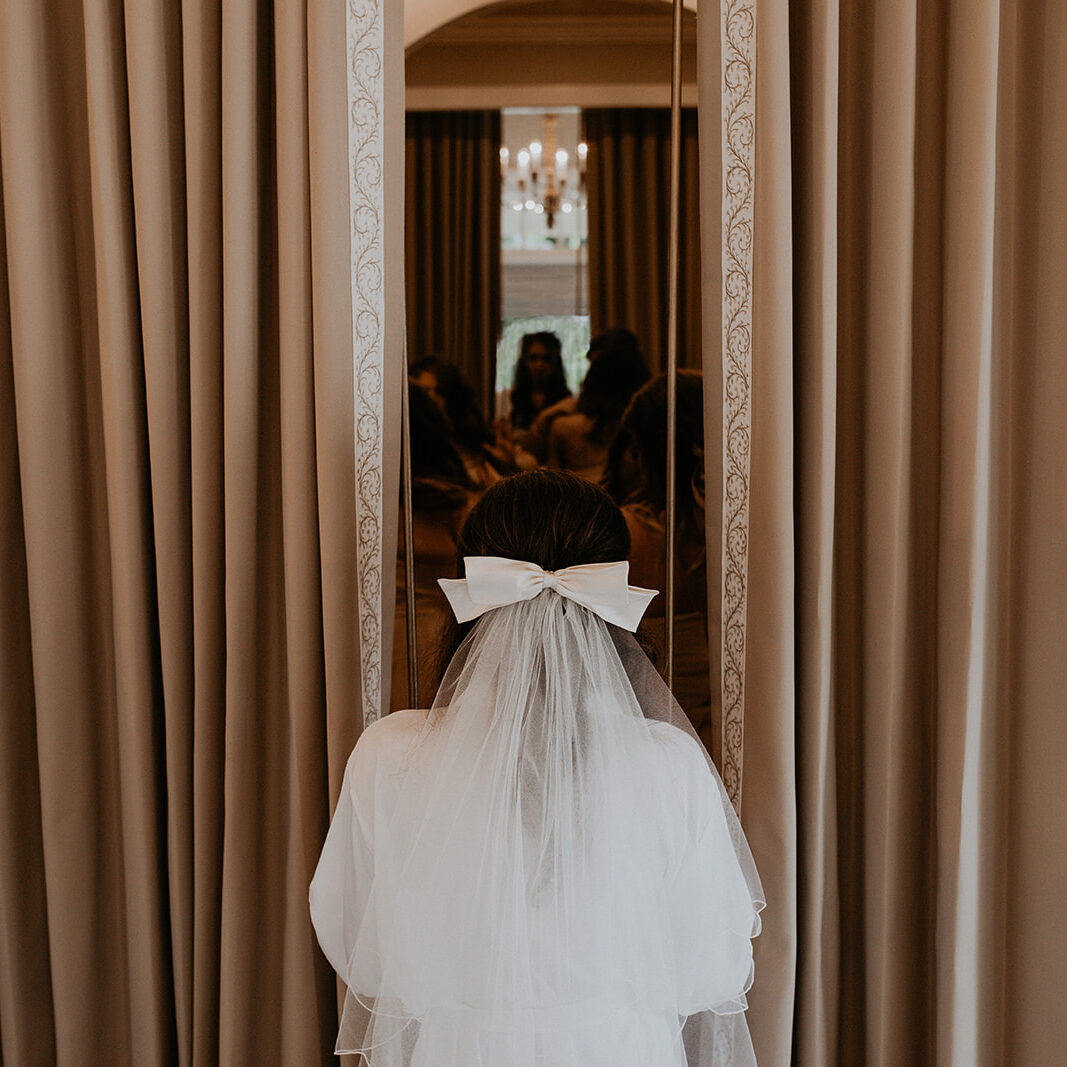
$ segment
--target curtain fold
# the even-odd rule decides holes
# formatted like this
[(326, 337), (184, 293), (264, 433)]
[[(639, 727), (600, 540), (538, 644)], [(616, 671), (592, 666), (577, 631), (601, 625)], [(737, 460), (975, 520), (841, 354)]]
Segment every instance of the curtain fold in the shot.
[[(583, 109), (584, 138), (589, 147), (587, 169), (589, 314), (592, 335), (614, 327), (626, 327), (637, 335), (654, 374), (665, 367), (667, 343), (669, 198), (670, 180), (670, 111), (663, 108)], [(681, 367), (702, 367), (701, 300), (700, 177), (696, 109), (686, 108), (682, 114), (682, 135), (679, 276), (678, 360)]]
[(486, 417), (492, 417), (495, 389), (495, 355), (501, 327), (500, 180), (501, 115), (499, 111), (433, 111), (406, 113), (406, 177), (405, 260), (407, 303), (408, 353), (410, 361), (434, 353), (458, 365), (474, 387)]
[[(750, 1021), (761, 1064), (985, 1064), (1054, 1062), (1067, 1038), (1057, 997), (1067, 982), (1064, 920), (1049, 873), (1067, 864), (1067, 814), (1055, 783), (1067, 752), (1063, 695), (1067, 688), (1067, 538), (1067, 366), (1064, 362), (1067, 209), (1057, 191), (1067, 184), (1066, 12), (1054, 2), (972, 4), (758, 0), (749, 574), (743, 821), (768, 891), (767, 943), (759, 944)], [(714, 62), (701, 66), (701, 101), (717, 122), (720, 72)], [(701, 22), (701, 48), (718, 59), (718, 29)], [(722, 293), (705, 284), (706, 307), (716, 307)]]
[(239, 1063), (258, 1056), (289, 1063), (330, 1062), (336, 1029), (336, 987), (307, 920), (307, 888), (328, 819), (333, 753), (351, 748), (362, 724), (353, 525), (355, 489), (344, 4), (337, 0), (137, 2), (65, 0), (57, 6), (0, 3), (0, 550), (0, 939), (0, 1053), (8, 1063)]
[[(3, 927), (5, 950), (0, 956), (0, 1036), (4, 1058), (13, 1063), (47, 1063), (55, 1061), (55, 1034), (51, 1019), (42, 1027), (35, 1006), (52, 1002), (52, 981), (44, 950), (48, 943), (48, 922), (41, 823), (41, 786), (37, 759), (26, 758), (37, 749), (37, 725), (34, 713), (33, 650), (30, 624), (24, 513), (21, 498), (18, 441), (13, 417), (14, 391), (9, 284), (6, 257), (0, 255), (0, 498), (5, 502), (0, 515), (0, 675), (4, 712), (0, 719), (0, 923)], [(0, 196), (0, 248), (6, 244), (5, 207)], [(0, 179), (3, 173), (3, 146), (0, 142)]]

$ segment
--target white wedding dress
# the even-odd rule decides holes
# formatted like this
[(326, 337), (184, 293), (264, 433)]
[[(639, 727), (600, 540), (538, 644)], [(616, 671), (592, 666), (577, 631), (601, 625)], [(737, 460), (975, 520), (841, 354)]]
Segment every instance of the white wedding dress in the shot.
[[(361, 1051), (373, 1067), (663, 1067), (754, 1063), (743, 1018), (761, 902), (755, 871), (721, 784), (685, 718), (634, 644), (621, 645), (599, 618), (549, 593), (483, 618), (454, 660), (432, 711), (396, 712), (365, 730), (349, 760), (339, 801), (310, 891), (312, 917), (323, 951), (350, 989), (336, 1051)], [(649, 699), (669, 708), (670, 715), (648, 715)]]

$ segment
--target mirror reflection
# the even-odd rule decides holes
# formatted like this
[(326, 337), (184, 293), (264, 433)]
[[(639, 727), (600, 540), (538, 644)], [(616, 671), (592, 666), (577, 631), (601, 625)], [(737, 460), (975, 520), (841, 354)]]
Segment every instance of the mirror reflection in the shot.
[[(455, 573), (458, 529), (481, 491), (504, 476), (540, 466), (568, 471), (604, 486), (623, 509), (631, 533), (631, 582), (662, 590), (665, 582), (667, 253), (669, 138), (670, 7), (661, 3), (584, 2), (507, 4), (479, 8), (411, 44), (408, 51), (406, 252), (413, 491), (413, 552), (421, 705), (429, 704), (440, 676), (439, 648), (449, 611), (435, 580)], [(707, 569), (705, 555), (697, 138), (695, 110), (683, 110), (683, 182), (679, 341), (678, 387), (675, 692), (710, 751), (715, 743), (707, 645)], [(391, 709), (412, 706), (408, 691), (404, 549), (400, 531)], [(646, 616), (639, 636), (663, 667), (665, 597), (659, 596)], [(684, 105), (694, 103), (694, 19), (686, 13)]]

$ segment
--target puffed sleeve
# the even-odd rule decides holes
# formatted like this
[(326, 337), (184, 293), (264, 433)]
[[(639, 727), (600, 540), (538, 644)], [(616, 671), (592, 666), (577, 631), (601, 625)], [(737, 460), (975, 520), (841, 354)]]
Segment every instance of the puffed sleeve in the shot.
[(681, 847), (682, 851), (670, 882), (668, 894), (678, 980), (679, 1014), (687, 1016), (709, 1009), (720, 1015), (741, 1012), (747, 1005), (745, 995), (753, 980), (753, 956), (751, 940), (759, 931), (762, 894), (748, 848), (722, 786), (691, 738), (684, 739), (695, 752), (686, 753), (687, 773), (678, 777), (686, 785), (686, 830)]
[[(366, 910), (374, 874), (373, 846), (368, 827), (373, 825), (370, 812), (362, 811), (360, 801), (368, 792), (361, 787), (361, 777), (375, 773), (360, 740), (349, 759), (337, 805), (309, 891), (311, 917), (322, 951), (343, 980), (351, 986), (354, 977), (348, 973), (348, 964)], [(372, 987), (360, 991), (373, 993), (373, 976), (360, 976), (361, 981)]]

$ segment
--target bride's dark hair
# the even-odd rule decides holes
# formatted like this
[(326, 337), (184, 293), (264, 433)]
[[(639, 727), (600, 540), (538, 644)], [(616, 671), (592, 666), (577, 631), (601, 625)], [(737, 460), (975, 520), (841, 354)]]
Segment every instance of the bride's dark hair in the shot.
[(463, 577), (463, 556), (497, 556), (531, 562), (553, 572), (569, 566), (627, 559), (631, 538), (623, 515), (608, 493), (597, 485), (564, 471), (536, 470), (506, 478), (489, 488), (474, 506), (464, 524), (457, 543), (457, 573)]
[[(468, 515), (457, 541), (457, 576), (464, 577), (464, 556), (495, 556), (534, 563), (551, 572), (570, 566), (627, 560), (630, 548), (630, 534), (623, 514), (607, 492), (595, 484), (567, 472), (541, 469), (506, 477), (486, 490)], [(437, 675), (439, 679), (473, 623), (453, 624), (445, 629), (440, 648)]]

